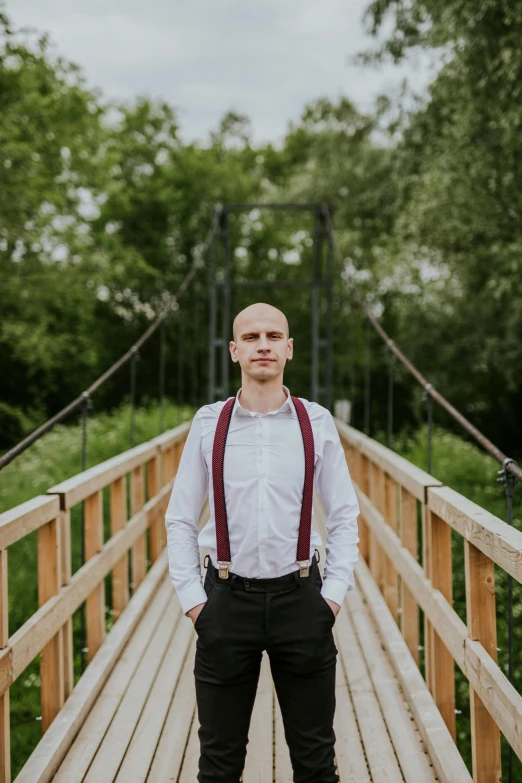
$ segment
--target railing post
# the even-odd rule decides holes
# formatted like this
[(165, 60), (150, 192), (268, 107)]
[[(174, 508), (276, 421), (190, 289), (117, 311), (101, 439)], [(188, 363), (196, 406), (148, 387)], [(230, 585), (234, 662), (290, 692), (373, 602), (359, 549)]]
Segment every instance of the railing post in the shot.
[[(131, 585), (133, 594), (146, 576), (146, 534), (140, 536), (133, 546), (131, 552), (132, 574), (132, 581)], [(143, 508), (144, 502), (144, 479), (143, 466), (139, 465), (131, 471), (131, 516), (135, 515)]]
[[(61, 630), (42, 648), (40, 655), (41, 702), (42, 732), (44, 734), (64, 703), (63, 637)], [(61, 573), (61, 528), (59, 519), (55, 518), (38, 529), (38, 598), (40, 607), (59, 592), (62, 580)]]
[[(470, 638), (479, 641), (493, 660), (497, 663), (497, 646), (494, 562), (466, 539), (464, 540), (467, 623)], [(502, 775), (500, 745), (500, 731), (496, 723), (474, 690), (470, 686), (471, 739), (472, 743), (472, 763), (474, 783), (488, 783), (501, 780)]]
[[(163, 527), (160, 510), (156, 509), (153, 521), (149, 529), (149, 545), (150, 561), (152, 565), (160, 555), (163, 547), (163, 538), (162, 531)], [(147, 466), (147, 492), (149, 500), (157, 494), (160, 488), (159, 479), (159, 458), (157, 456), (148, 461)]]
[(172, 446), (163, 452), (163, 478), (164, 484), (168, 483), (174, 476), (176, 472), (177, 468), (176, 459), (176, 446)]
[[(362, 513), (359, 517), (359, 549), (361, 557), (369, 564), (370, 538), (370, 531)], [(359, 451), (359, 469), (358, 482), (362, 492), (369, 497), (369, 461), (367, 457)]]
[[(8, 688), (0, 697), (0, 783), (11, 783), (11, 759), (10, 736), (10, 692)], [(8, 628), (8, 549), (0, 549), (0, 649), (7, 648), (9, 635)]]
[[(94, 589), (87, 598), (86, 603), (87, 627), (87, 660), (90, 662), (103, 642), (105, 635), (105, 605), (104, 582), (103, 579)], [(102, 491), (97, 491), (84, 500), (84, 528), (85, 550), (85, 562), (102, 550), (103, 546), (103, 518)]]
[[(64, 700), (66, 700), (74, 688), (74, 659), (72, 618), (68, 618), (61, 630), (63, 650), (64, 694)], [(70, 510), (60, 512), (59, 518), (60, 532), (61, 564), (61, 585), (65, 586), (69, 584), (71, 580), (71, 527)]]
[[(371, 530), (369, 533), (369, 563), (370, 569), (380, 591), (384, 593), (386, 573), (386, 558), (375, 534)], [(373, 505), (384, 516), (384, 473), (381, 468), (371, 461), (369, 464), (369, 493), (368, 497)]]
[[(385, 519), (395, 533), (398, 534), (398, 510), (397, 506), (398, 500), (396, 482), (386, 472), (384, 491), (385, 491), (384, 508), (384, 513)], [(398, 622), (399, 588), (399, 580), (398, 575), (389, 558), (386, 558), (386, 572), (384, 593), (387, 604), (396, 622)]]
[[(425, 622), (426, 681), (436, 703), (454, 740), (456, 740), (455, 691), (454, 659), (432, 626)], [(452, 569), (451, 528), (426, 506), (425, 545), (426, 560), (424, 567), (426, 575), (431, 581), (433, 587), (439, 590), (452, 606)]]
[[(417, 602), (405, 583), (401, 580), (400, 600), (401, 606), (401, 630), (410, 652), (417, 664), (419, 663), (419, 611)], [(415, 497), (403, 487), (401, 487), (400, 498), (400, 525), (402, 545), (418, 560), (417, 508)]]
[[(112, 573), (112, 599), (113, 621), (116, 621), (126, 606), (129, 600), (129, 580), (128, 567), (129, 559), (127, 551), (122, 558), (114, 566)], [(127, 518), (127, 511), (126, 478), (123, 476), (112, 482), (110, 489), (111, 527), (111, 537), (125, 528)]]

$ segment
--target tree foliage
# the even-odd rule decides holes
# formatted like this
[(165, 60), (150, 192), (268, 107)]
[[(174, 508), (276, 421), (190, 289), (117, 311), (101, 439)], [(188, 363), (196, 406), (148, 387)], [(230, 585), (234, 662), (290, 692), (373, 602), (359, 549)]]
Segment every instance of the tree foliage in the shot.
[[(343, 280), (351, 275), (390, 334), (434, 384), (508, 452), (515, 447), (522, 424), (520, 366), (522, 358), (520, 149), (522, 58), (517, 45), (522, 29), (522, 11), (512, 4), (486, 0), (472, 4), (459, 0), (376, 0), (368, 6), (367, 25), (380, 41), (364, 60), (401, 59), (418, 50), (435, 52), (442, 63), (425, 100), (401, 103), (384, 96), (364, 115), (347, 99), (317, 98), (291, 123), (281, 146), (253, 144), (249, 119), (238, 112), (226, 112), (206, 143), (182, 142), (175, 108), (142, 96), (122, 105), (108, 104), (98, 92), (87, 87), (78, 68), (53, 55), (45, 35), (31, 48), (2, 17), (0, 32), (0, 90), (4, 107), (0, 121), (0, 310), (0, 422), (1, 444), (4, 448), (69, 401), (124, 352), (154, 318), (167, 295), (177, 290), (207, 233), (214, 203), (257, 201), (325, 201), (331, 206), (345, 266), (335, 269), (335, 395), (355, 395), (356, 411), (361, 409), (364, 354), (360, 326)], [(309, 280), (313, 224), (298, 215), (284, 217), (261, 212), (231, 218), (234, 279)], [(168, 321), (167, 393), (181, 402), (206, 402), (208, 354), (208, 270), (206, 266), (195, 278), (182, 308)], [(292, 309), (294, 334), (306, 357), (309, 343), (308, 291), (288, 299), (284, 288), (233, 289), (232, 306), (236, 310), (256, 296)], [(372, 427), (385, 427), (386, 352), (377, 339), (372, 347)], [(422, 413), (414, 382), (397, 368), (396, 427), (415, 422)], [(157, 395), (158, 340), (150, 342), (137, 391), (143, 398)], [(127, 369), (97, 395), (96, 404), (104, 408), (119, 403), (130, 389)], [(306, 362), (292, 367), (293, 378), (308, 394)], [(393, 28), (384, 41), (380, 33), (389, 17)]]

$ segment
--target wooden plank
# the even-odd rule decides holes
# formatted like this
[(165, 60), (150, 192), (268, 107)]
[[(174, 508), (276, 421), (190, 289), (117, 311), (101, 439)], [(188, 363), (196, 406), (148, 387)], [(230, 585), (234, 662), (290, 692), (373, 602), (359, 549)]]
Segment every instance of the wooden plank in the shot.
[(172, 601), (165, 612), (163, 622), (159, 624), (142, 659), (139, 664), (117, 709), (113, 719), (101, 742), (97, 753), (84, 779), (85, 783), (97, 783), (101, 780), (114, 780), (125, 754), (135, 728), (154, 681), (157, 672), (162, 663), (180, 617), (179, 603)]
[[(11, 783), (11, 757), (10, 734), (10, 693), (7, 689), (0, 697), (0, 783)], [(8, 550), (3, 548), (0, 552), (0, 648), (5, 649), (8, 645), (9, 632), (8, 613)]]
[[(131, 587), (133, 591), (137, 589), (145, 577), (147, 568), (146, 557), (146, 540), (145, 535), (141, 535), (136, 541), (131, 550), (131, 566), (132, 578)], [(135, 515), (143, 508), (144, 502), (144, 480), (143, 465), (139, 465), (131, 472), (131, 516)]]
[(430, 509), (467, 540), (522, 584), (522, 532), (513, 527), (508, 525), (502, 520), (448, 487), (428, 489), (427, 502)]
[[(497, 661), (497, 646), (494, 562), (471, 543), (465, 539), (465, 573), (467, 620), (469, 637), (480, 642), (493, 661)], [(487, 783), (501, 780), (502, 775), (500, 734), (499, 728), (476, 692), (470, 687), (470, 707), (473, 775), (475, 783)]]
[[(336, 668), (336, 709), (334, 717), (334, 730), (336, 734), (336, 743), (335, 747), (336, 761), (342, 783), (347, 783), (352, 780), (363, 783), (370, 780), (368, 768), (358, 727), (350, 697), (341, 657), (339, 657)], [(322, 538), (324, 544), (320, 547), (321, 559), (319, 568), (324, 576), (325, 554), (325, 543), (327, 535), (325, 524), (325, 513), (324, 506), (318, 494), (314, 492), (315, 526)], [(334, 637), (339, 650), (341, 644), (337, 631), (337, 619), (333, 629)]]
[[(64, 703), (64, 678), (63, 637), (60, 629), (50, 641), (42, 649), (40, 659), (42, 734), (46, 732), (52, 721)], [(40, 607), (59, 592), (62, 580), (61, 573), (62, 558), (61, 551), (61, 525), (57, 517), (38, 529), (37, 557), (38, 567), (38, 599)]]
[(194, 633), (190, 623), (179, 622), (175, 633), (172, 637), (168, 650), (158, 670), (157, 675), (135, 729), (121, 766), (115, 779), (115, 783), (145, 783), (160, 735), (175, 691), (179, 682)]
[(346, 602), (338, 613), (335, 625), (339, 642), (338, 650), (344, 673), (350, 692), (373, 783), (403, 783), (403, 778), (394, 751), (366, 666), (363, 653), (360, 648), (349, 617)]
[(280, 707), (274, 688), (273, 690), (274, 718), (275, 724), (274, 728), (275, 738), (274, 756), (275, 768), (275, 780), (278, 783), (293, 783), (293, 771), (289, 751), (284, 732), (284, 726)]
[[(163, 533), (164, 530), (166, 534), (164, 519), (158, 509), (152, 520), (149, 530), (149, 544), (150, 562), (154, 563), (159, 556), (163, 547), (166, 542), (166, 537)], [(147, 463), (147, 487), (148, 501), (152, 498), (159, 492), (160, 486), (159, 456), (156, 456)]]
[(406, 783), (435, 783), (435, 776), (424, 746), (417, 732), (390, 663), (383, 651), (379, 637), (368, 614), (368, 608), (364, 605), (358, 590), (352, 590), (347, 595), (347, 601), (353, 626), (358, 637), (360, 647), (364, 650), (365, 659), (376, 694)]
[(85, 671), (61, 711), (61, 720), (54, 721), (25, 764), (16, 779), (16, 783), (49, 783), (55, 774), (103, 687), (138, 623), (153, 599), (160, 584), (168, 580), (168, 562), (166, 551), (149, 572), (144, 583), (129, 604), (119, 620), (113, 627), (95, 658)]
[[(125, 608), (129, 600), (129, 573), (128, 569), (129, 559), (127, 551), (122, 558), (114, 566), (112, 573), (112, 602), (113, 618), (115, 622)], [(113, 536), (121, 530), (125, 529), (127, 516), (127, 506), (126, 481), (125, 477), (120, 477), (111, 483), (110, 494), (111, 536)]]
[[(370, 531), (369, 538), (369, 566), (375, 580), (381, 591), (384, 591), (386, 574), (386, 561), (384, 553), (375, 536)], [(369, 467), (369, 495), (370, 500), (380, 513), (384, 515), (384, 473), (380, 467), (370, 462)]]
[[(73, 636), (73, 628), (72, 617), (69, 617), (64, 623), (60, 632), (62, 637), (63, 661), (64, 699), (68, 698), (74, 687), (74, 659)], [(71, 562), (71, 520), (69, 511), (62, 511), (59, 515), (60, 532), (61, 540), (61, 584), (62, 588), (70, 584), (72, 571)]]
[[(368, 564), (370, 557), (370, 531), (362, 513), (359, 517), (359, 551), (361, 556)], [(367, 496), (369, 494), (369, 461), (367, 457), (360, 454), (359, 460), (361, 487)]]
[[(450, 651), (446, 647), (443, 641), (433, 628), (426, 639), (426, 653), (427, 681), (436, 703), (455, 741), (456, 741), (455, 691), (454, 661)], [(440, 591), (451, 606), (452, 602), (452, 571), (451, 528), (428, 508), (426, 512), (429, 522), (427, 529), (429, 538), (426, 543), (426, 548), (429, 553), (429, 571), (427, 575), (431, 580), (432, 586)]]
[[(348, 783), (353, 780), (359, 783), (371, 783), (367, 764), (361, 740), (342, 665), (339, 661), (336, 668), (336, 709), (334, 717), (334, 729), (336, 736), (335, 752), (337, 768), (342, 783)], [(334, 624), (334, 634), (338, 648), (340, 644)], [(279, 779), (276, 775), (276, 782), (279, 783)], [(288, 783), (294, 779), (289, 777)]]
[(146, 783), (163, 783), (172, 779), (177, 782), (185, 752), (193, 719), (195, 716), (196, 730), (199, 726), (196, 713), (196, 701), (194, 677), (193, 673), (196, 644), (196, 635), (193, 633), (191, 646), (185, 661), (182, 672), (161, 733), (148, 778)]
[[(400, 626), (404, 637), (412, 655), (417, 664), (419, 663), (419, 612), (417, 602), (414, 595), (402, 579), (400, 596), (401, 614)], [(413, 556), (417, 561), (418, 557), (417, 512), (416, 498), (402, 486), (400, 492), (400, 527), (402, 544)]]
[(168, 580), (164, 579), (140, 620), (133, 634), (118, 659), (97, 699), (87, 717), (54, 778), (52, 783), (81, 783), (92, 761), (134, 674), (158, 627), (163, 620), (166, 611), (173, 599), (172, 588)]
[(471, 783), (471, 777), (439, 711), (405, 642), (377, 588), (366, 565), (362, 563), (356, 566), (356, 582), (363, 595), (384, 647), (407, 700), (418, 729), (427, 749), (440, 783)]
[(522, 738), (519, 731), (522, 721), (522, 698), (479, 642), (470, 639), (465, 625), (439, 590), (434, 588), (415, 559), (400, 543), (398, 539), (364, 494), (356, 487), (359, 503), (373, 530), (379, 537), (396, 569), (404, 580), (448, 650), (484, 703), (514, 751), (522, 759)]
[[(396, 534), (398, 531), (398, 486), (394, 480), (387, 474), (385, 474), (384, 503), (383, 514), (387, 522)], [(399, 577), (390, 560), (386, 557), (386, 568), (384, 592), (385, 599), (396, 622), (399, 623), (399, 616), (398, 612), (399, 602)]]
[(5, 550), (9, 546), (58, 516), (60, 509), (59, 499), (55, 497), (48, 497), (44, 495), (40, 495), (9, 510), (0, 514), (0, 550)]
[(174, 477), (176, 473), (176, 457), (175, 448), (176, 447), (172, 446), (165, 450), (163, 454), (163, 471), (164, 481), (171, 481)]
[(360, 450), (362, 454), (390, 475), (393, 479), (421, 502), (425, 501), (426, 487), (437, 487), (442, 486), (441, 482), (400, 456), (390, 449), (343, 422), (335, 418), (335, 423), (341, 439), (352, 444)]
[(274, 742), (273, 709), (273, 692), (272, 679), (268, 657), (265, 651), (262, 658), (259, 682), (251, 719), (243, 779), (245, 783), (272, 783), (273, 777), (273, 746)]
[(196, 710), (195, 712), (183, 760), (181, 773), (179, 777), (178, 783), (193, 783), (197, 780), (200, 752), (200, 746), (198, 734), (199, 722)]
[[(92, 660), (104, 640), (105, 634), (105, 592), (104, 583), (101, 579), (86, 598), (87, 653), (88, 663)], [(98, 491), (84, 500), (84, 532), (85, 562), (99, 553), (103, 550), (103, 508), (101, 491)]]

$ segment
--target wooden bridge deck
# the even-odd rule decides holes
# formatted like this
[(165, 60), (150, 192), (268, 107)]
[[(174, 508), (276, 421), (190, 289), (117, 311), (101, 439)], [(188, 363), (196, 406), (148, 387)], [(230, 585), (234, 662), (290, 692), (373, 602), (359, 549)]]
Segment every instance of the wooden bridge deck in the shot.
[[(196, 635), (190, 621), (183, 616), (167, 571), (134, 632), (130, 638), (53, 779), (57, 783), (167, 783), (195, 783), (199, 756), (198, 726), (193, 673)], [(342, 783), (374, 781), (422, 783), (439, 779), (401, 688), (396, 672), (384, 649), (363, 588), (370, 589), (373, 580), (364, 562), (357, 565), (358, 589), (349, 593), (334, 626), (338, 655), (335, 728), (336, 734), (336, 759)], [(243, 783), (291, 783), (292, 771), (279, 708), (271, 679), (268, 659), (265, 654), (251, 725)], [(383, 615), (389, 610), (377, 590), (370, 604)], [(324, 535), (322, 509), (316, 497), (315, 527)], [(321, 554), (321, 568), (325, 561), (324, 548)]]

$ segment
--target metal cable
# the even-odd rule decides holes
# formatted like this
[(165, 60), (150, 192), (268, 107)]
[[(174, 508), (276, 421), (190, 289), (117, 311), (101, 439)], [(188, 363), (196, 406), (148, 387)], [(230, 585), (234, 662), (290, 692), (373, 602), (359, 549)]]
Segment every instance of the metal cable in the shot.
[(195, 275), (202, 264), (203, 256), (207, 251), (213, 235), (218, 228), (223, 206), (217, 205), (214, 210), (214, 214), (210, 228), (204, 241), (197, 249), (191, 268), (175, 294), (171, 295), (157, 318), (123, 356), (121, 357), (73, 401), (12, 448), (0, 457), (0, 470), (8, 464), (42, 436), (83, 404), (85, 397), (89, 397), (130, 360), (156, 331), (182, 298)]
[[(371, 312), (353, 280), (348, 279), (347, 283), (352, 292), (355, 301), (373, 327), (388, 347), (415, 378), (423, 388), (426, 394), (434, 400), (443, 408), (492, 456), (502, 464), (508, 459), (505, 454), (482, 433), (442, 395), (434, 387), (402, 352), (395, 344)], [(326, 204), (322, 204), (322, 208), (328, 232), (331, 234), (333, 248), (338, 260), (342, 264), (343, 258), (335, 239), (330, 213)], [(505, 469), (522, 482), (522, 468), (513, 462), (508, 462)]]

